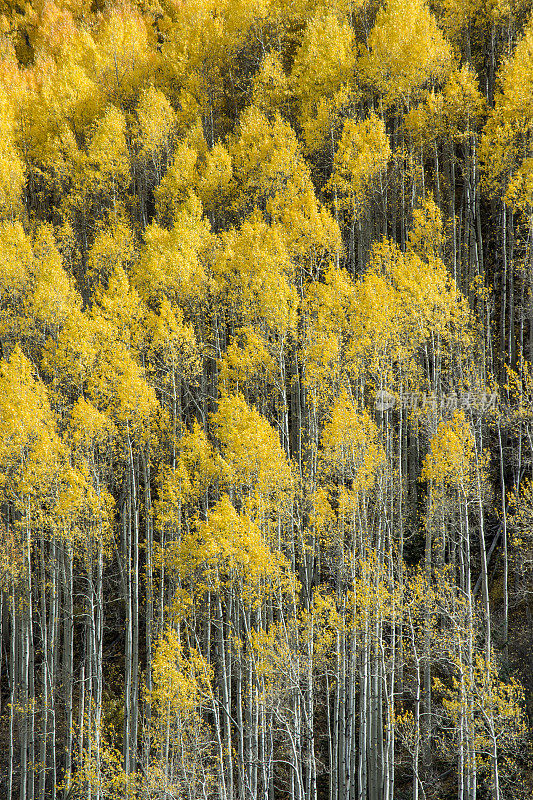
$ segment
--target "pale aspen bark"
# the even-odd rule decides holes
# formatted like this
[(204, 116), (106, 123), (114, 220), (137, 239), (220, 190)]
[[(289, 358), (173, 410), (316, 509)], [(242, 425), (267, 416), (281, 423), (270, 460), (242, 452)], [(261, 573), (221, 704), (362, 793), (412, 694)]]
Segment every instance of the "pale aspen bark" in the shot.
[(484, 611), (485, 633), (485, 656), (487, 668), (491, 660), (491, 650), (492, 646), (491, 637), (491, 618), (489, 593), (486, 545), (485, 542), (485, 532), (483, 503), (480, 468), (480, 459), (483, 452), (481, 436), (480, 431), (479, 455), (476, 442), (475, 460), (477, 491), (477, 501), (479, 518), (480, 553), (483, 605)]
[(137, 761), (139, 685), (139, 521), (138, 498), (138, 471), (133, 454), (131, 439), (128, 432), (128, 444), (131, 474), (131, 492), (130, 521), (132, 528), (130, 535), (131, 547), (129, 551), (128, 568), (131, 572), (131, 656), (132, 660), (130, 678), (131, 695), (130, 706), (131, 723), (130, 728), (131, 741), (130, 746), (130, 758), (129, 769), (134, 773), (136, 769)]
[(508, 579), (508, 570), (509, 566), (508, 551), (507, 518), (503, 451), (501, 429), (501, 425), (499, 422), (498, 427), (499, 461), (500, 471), (502, 521), (503, 529), (502, 533), (503, 537), (503, 638), (503, 645), (506, 663), (508, 662), (509, 654), (509, 602)]
[(217, 622), (219, 627), (218, 636), (218, 643), (220, 650), (220, 660), (223, 668), (221, 676), (220, 685), (222, 692), (222, 707), (224, 719), (223, 725), (224, 729), (225, 751), (223, 763), (226, 774), (227, 786), (227, 791), (230, 799), (233, 797), (234, 783), (231, 726), (231, 691), (229, 674), (229, 667), (225, 631), (225, 620), (220, 595), (217, 599)]
[[(423, 675), (423, 714), (421, 721), (423, 756), (426, 763), (430, 761), (430, 749), (432, 733), (432, 710), (431, 659), (431, 610), (428, 605), (425, 610), (424, 627), (424, 652)], [(430, 520), (426, 530), (425, 567), (425, 574), (428, 587), (432, 582), (432, 549), (433, 545), (431, 528), (432, 524), (431, 518), (432, 514), (432, 488), (430, 480), (428, 490), (428, 516)]]
[(10, 603), (10, 616), (11, 620), (10, 631), (10, 656), (9, 673), (10, 695), (9, 726), (8, 781), (8, 800), (13, 800), (13, 771), (15, 747), (14, 739), (15, 729), (15, 707), (17, 691), (17, 663), (18, 659), (17, 656), (19, 632), (21, 628), (17, 611), (17, 606), (14, 578), (11, 579)]
[(337, 800), (340, 795), (340, 764), (339, 741), (339, 735), (341, 691), (339, 676), (340, 676), (340, 632), (337, 628), (336, 634), (335, 655), (335, 681), (334, 704), (332, 731), (330, 745), (331, 759), (330, 790), (333, 800)]
[(60, 570), (61, 556), (58, 552), (55, 536), (51, 543), (51, 556), (52, 569), (51, 592), (48, 629), (50, 638), (48, 646), (48, 651), (50, 655), (48, 673), (50, 701), (50, 749), (50, 775), (51, 787), (49, 792), (51, 800), (56, 800), (57, 792), (57, 758), (56, 735), (56, 707), (59, 655), (59, 648), (58, 644), (59, 636), (60, 601)]
[[(340, 646), (338, 660), (339, 669), (338, 674), (338, 725), (337, 729), (339, 762), (338, 767), (339, 782), (338, 787), (338, 797), (346, 797), (347, 768), (346, 757), (346, 687), (347, 683), (346, 674), (346, 631), (344, 625), (340, 632)], [(346, 619), (346, 609), (344, 606), (343, 611), (343, 618)]]
[(30, 647), (29, 638), (29, 610), (26, 605), (32, 601), (29, 596), (24, 607), (22, 625), (21, 658), (21, 668), (20, 672), (21, 676), (21, 691), (20, 695), (21, 711), (21, 721), (19, 738), (20, 744), (20, 785), (19, 796), (20, 800), (25, 800), (29, 793), (28, 792), (29, 771), (28, 766), (28, 719), (30, 712), (28, 708), (29, 696), (29, 653)]
[[(153, 515), (151, 489), (150, 456), (147, 452), (142, 458), (143, 471), (145, 515), (146, 531), (146, 557), (145, 624), (146, 673), (145, 679), (148, 698), (152, 689), (152, 651), (154, 636), (154, 589), (153, 566), (153, 549), (154, 545), (153, 528)], [(149, 737), (151, 713), (150, 702), (145, 703), (145, 714)]]
[(73, 677), (74, 665), (73, 642), (74, 615), (73, 600), (73, 570), (71, 545), (68, 541), (63, 548), (62, 579), (64, 589), (63, 596), (66, 607), (64, 612), (63, 633), (63, 674), (62, 678), (65, 709), (66, 735), (66, 745), (64, 775), (63, 779), (64, 785), (63, 800), (67, 800), (70, 789), (72, 769), (73, 734)]
[(357, 626), (354, 608), (354, 618), (352, 622), (352, 633), (348, 639), (349, 643), (347, 655), (348, 663), (347, 685), (346, 689), (348, 712), (348, 719), (346, 743), (347, 751), (346, 759), (347, 765), (347, 782), (346, 797), (355, 800), (357, 793), (357, 742), (356, 735), (358, 678), (357, 659)]
[(123, 531), (125, 570), (126, 592), (125, 602), (126, 606), (125, 662), (124, 703), (125, 701), (124, 718), (123, 751), (124, 763), (124, 769), (127, 775), (131, 772), (131, 762), (132, 710), (131, 706), (132, 698), (132, 675), (133, 653), (133, 607), (131, 566), (132, 560), (132, 534), (131, 499), (124, 505), (123, 518)]
[(48, 732), (48, 708), (49, 702), (48, 685), (49, 655), (48, 648), (49, 644), (47, 611), (46, 604), (46, 591), (47, 579), (45, 565), (44, 540), (41, 535), (39, 552), (40, 560), (40, 623), (42, 647), (41, 680), (41, 726), (39, 740), (38, 789), (38, 795), (41, 800), (45, 799)]
[(78, 735), (79, 739), (78, 746), (78, 764), (83, 764), (84, 758), (85, 725), (85, 658), (84, 656), (81, 666), (79, 684), (80, 688), (79, 695), (78, 718)]
[(414, 716), (414, 740), (412, 756), (413, 788), (413, 800), (418, 800), (421, 783), (419, 775), (419, 762), (421, 731), (420, 719), (421, 713), (421, 695), (422, 681), (420, 663), (420, 658), (417, 651), (416, 640), (412, 619), (410, 617), (411, 643), (415, 665)]
[(458, 800), (465, 800), (466, 794), (466, 788), (465, 743), (465, 727), (464, 710), (465, 706), (464, 693), (464, 675), (460, 667), (461, 676), (460, 691), (461, 689), (460, 701), (459, 722), (458, 720), (459, 734), (458, 774)]
[(361, 649), (362, 664), (360, 670), (360, 679), (359, 706), (360, 710), (359, 719), (359, 755), (358, 778), (359, 789), (358, 800), (366, 800), (367, 796), (368, 778), (367, 761), (369, 733), (368, 716), (369, 694), (369, 684), (370, 680), (369, 671), (369, 629), (368, 614), (364, 614), (364, 619), (363, 640), (362, 638)]

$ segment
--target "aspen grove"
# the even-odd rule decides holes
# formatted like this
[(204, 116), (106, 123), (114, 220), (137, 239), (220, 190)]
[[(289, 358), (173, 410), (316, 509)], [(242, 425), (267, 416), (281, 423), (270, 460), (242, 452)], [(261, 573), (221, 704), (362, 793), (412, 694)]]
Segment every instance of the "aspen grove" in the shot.
[(533, 11), (528, 0), (0, 0), (0, 798), (22, 800), (531, 800), (533, 786)]

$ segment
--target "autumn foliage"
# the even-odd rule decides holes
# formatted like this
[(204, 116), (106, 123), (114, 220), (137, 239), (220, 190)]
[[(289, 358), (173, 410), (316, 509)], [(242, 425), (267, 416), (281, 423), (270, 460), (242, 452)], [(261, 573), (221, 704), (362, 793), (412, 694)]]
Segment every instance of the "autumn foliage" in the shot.
[(532, 796), (533, 376), (533, 17), (527, 0), (163, 0), (159, 2), (42, 0), (21, 4), (0, 2), (0, 797), (23, 800), (201, 800), (526, 800)]

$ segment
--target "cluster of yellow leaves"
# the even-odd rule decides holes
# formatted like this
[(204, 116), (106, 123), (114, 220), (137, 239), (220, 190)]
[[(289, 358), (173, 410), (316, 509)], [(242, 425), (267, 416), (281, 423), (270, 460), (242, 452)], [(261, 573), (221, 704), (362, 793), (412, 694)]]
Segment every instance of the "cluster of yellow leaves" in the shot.
[[(94, 454), (98, 437), (102, 437), (102, 428), (107, 427), (106, 436), (110, 436), (108, 421), (87, 404), (80, 403), (73, 411), (72, 424), (72, 436), (63, 441), (59, 435), (56, 418), (51, 408), (48, 394), (43, 384), (35, 375), (33, 367), (17, 345), (8, 360), (0, 363), (0, 424), (3, 434), (0, 450), (0, 484), (4, 498), (21, 514), (14, 527), (22, 527), (29, 534), (30, 529), (54, 530), (61, 538), (79, 543), (79, 549), (90, 546), (92, 536), (99, 537), (108, 532), (115, 505), (110, 494), (102, 487), (95, 488), (91, 474), (94, 463), (88, 456)], [(83, 414), (85, 429), (76, 431), (76, 419), (81, 422), (79, 414)], [(68, 445), (73, 446), (74, 463), (70, 463)]]
[(297, 295), (294, 285), (294, 269), (279, 227), (267, 225), (260, 212), (256, 211), (244, 221), (239, 230), (232, 229), (220, 235), (220, 247), (216, 252), (212, 268), (215, 283), (223, 301), (231, 304), (232, 315), (242, 319), (243, 325), (264, 328), (281, 336), (294, 329), (296, 322)]
[[(170, 715), (182, 724), (194, 714), (209, 695), (211, 690), (212, 669), (205, 659), (194, 649), (185, 657), (179, 638), (175, 630), (169, 628), (163, 632), (154, 646), (154, 653), (152, 663), (152, 690), (146, 693), (146, 698), (151, 704), (156, 716), (156, 722), (161, 728), (160, 733), (164, 735)], [(159, 747), (164, 743), (160, 740)]]
[(368, 52), (363, 58), (359, 67), (365, 77), (382, 95), (386, 104), (404, 103), (408, 108), (411, 97), (418, 91), (444, 79), (451, 68), (452, 56), (451, 48), (438, 27), (435, 19), (424, 0), (389, 0), (378, 12), (375, 25), (368, 38)]
[(373, 181), (382, 179), (392, 152), (383, 121), (373, 114), (367, 120), (357, 121), (348, 118), (344, 124), (341, 139), (335, 154), (332, 175), (329, 182), (330, 187), (339, 191), (342, 196), (347, 196), (355, 218), (360, 216), (365, 204), (365, 197), (372, 187)]
[(526, 744), (527, 731), (522, 711), (524, 700), (524, 689), (514, 677), (505, 682), (499, 678), (497, 666), (494, 662), (487, 664), (483, 656), (477, 654), (472, 669), (466, 669), (464, 664), (456, 664), (457, 674), (452, 677), (451, 686), (446, 687), (436, 678), (434, 682), (435, 694), (441, 694), (443, 707), (455, 725), (459, 726), (466, 716), (474, 731), (474, 746), (481, 764), (490, 764), (488, 755), (495, 739), (500, 752), (508, 752), (512, 758), (516, 756), (517, 748)]
[(438, 483), (447, 483), (464, 487), (470, 473), (475, 446), (470, 424), (466, 418), (464, 412), (456, 412), (450, 421), (440, 421), (436, 434), (431, 441), (430, 451), (425, 459), (421, 475), (422, 480), (432, 480)]
[(489, 188), (496, 192), (506, 189), (505, 198), (508, 204), (518, 209), (523, 208), (529, 210), (532, 206), (530, 167), (531, 149), (528, 144), (533, 126), (532, 100), (533, 96), (533, 22), (531, 18), (522, 37), (518, 42), (513, 53), (499, 71), (499, 82), (500, 90), (495, 99), (495, 104), (489, 116), (482, 139), (480, 154), (484, 167), (484, 179)]
[(238, 331), (218, 363), (220, 385), (224, 393), (236, 393), (257, 385), (257, 381), (261, 379), (267, 383), (271, 383), (276, 373), (276, 366), (273, 358), (267, 347), (267, 342), (252, 327), (245, 327)]
[(223, 495), (220, 501), (211, 509), (205, 522), (199, 524), (196, 531), (184, 536), (179, 546), (177, 562), (174, 566), (181, 578), (193, 580), (197, 591), (219, 591), (225, 586), (239, 586), (242, 598), (256, 604), (261, 602), (263, 592), (280, 591), (285, 583), (284, 574), (287, 564), (285, 557), (279, 552), (271, 550), (257, 525), (245, 514), (238, 513), (227, 495)]
[(21, 211), (22, 192), (25, 180), (25, 168), (17, 150), (15, 138), (14, 99), (11, 93), (16, 90), (12, 85), (11, 90), (0, 84), (0, 219), (14, 220)]
[(45, 353), (45, 367), (53, 375), (56, 385), (66, 384), (76, 388), (80, 394), (86, 392), (99, 410), (112, 417), (114, 421), (133, 433), (147, 435), (146, 427), (157, 406), (154, 389), (146, 383), (144, 371), (135, 358), (137, 345), (141, 344), (137, 339), (143, 312), (137, 292), (130, 288), (126, 274), (121, 267), (116, 267), (106, 289), (101, 287), (89, 312), (72, 309), (56, 341), (50, 340)]
[(344, 271), (331, 267), (326, 273), (325, 280), (309, 284), (303, 306), (306, 322), (304, 349), (306, 360), (306, 380), (323, 400), (330, 394), (334, 397), (339, 393), (343, 375), (353, 380), (363, 376), (374, 381), (376, 388), (392, 384), (400, 372), (403, 380), (417, 375), (416, 357), (419, 350), (428, 340), (438, 337), (452, 347), (458, 343), (466, 347), (471, 340), (470, 312), (441, 258), (444, 241), (443, 226), (440, 211), (429, 196), (413, 214), (413, 223), (404, 253), (395, 243), (385, 239), (373, 245), (365, 274), (356, 282)]
[(0, 330), (3, 337), (16, 339), (37, 330), (43, 335), (59, 330), (71, 312), (81, 307), (81, 299), (64, 267), (51, 226), (44, 224), (38, 227), (32, 243), (19, 222), (0, 222), (0, 245), (1, 249), (0, 264)]
[[(531, 576), (533, 572), (533, 481), (527, 478), (521, 483), (519, 491), (509, 493), (509, 506), (508, 523), (511, 534), (510, 539), (512, 558), (516, 572), (523, 576), (523, 587), (529, 587), (531, 583)], [(529, 589), (525, 588), (526, 594)]]
[(161, 477), (161, 485), (158, 517), (160, 525), (179, 528), (179, 515), (183, 504), (187, 503), (194, 504), (199, 502), (211, 486), (216, 486), (223, 476), (223, 462), (209, 441), (204, 431), (195, 420), (191, 430), (184, 433), (180, 438), (177, 444), (179, 459), (174, 469), (164, 471)]
[(234, 206), (237, 210), (248, 212), (254, 208), (265, 209), (268, 200), (279, 193), (283, 195), (290, 184), (300, 185), (308, 175), (308, 169), (301, 155), (298, 139), (290, 125), (277, 112), (272, 122), (257, 108), (252, 105), (246, 108), (240, 118), (235, 139), (230, 149), (233, 166), (233, 185), (236, 192)]
[(307, 291), (303, 309), (306, 319), (305, 338), (303, 342), (303, 350), (306, 366), (306, 383), (316, 392), (329, 398), (331, 392), (330, 385), (336, 388), (340, 385), (347, 343), (350, 339), (352, 324), (357, 302), (357, 292), (356, 287), (346, 270), (336, 268), (332, 266), (327, 271), (323, 281), (316, 281), (310, 284)]
[(443, 12), (442, 22), (444, 27), (453, 40), (458, 41), (460, 36), (469, 28), (482, 26), (493, 23), (506, 23), (510, 15), (517, 12), (521, 1), (509, 0), (442, 0)]
[(471, 66), (465, 64), (459, 69), (455, 69), (448, 78), (442, 90), (429, 92), (427, 98), (409, 111), (405, 117), (405, 127), (423, 143), (435, 145), (436, 139), (443, 137), (460, 142), (478, 134), (480, 125), (487, 113), (486, 103), (478, 88), (476, 75)]
[(241, 395), (222, 396), (219, 402), (218, 410), (212, 417), (212, 423), (215, 436), (220, 444), (221, 454), (225, 462), (226, 480), (231, 488), (248, 491), (258, 504), (265, 503), (269, 497), (276, 498), (278, 503), (289, 501), (292, 484), (292, 476), (290, 466), (282, 449), (278, 435), (266, 419), (261, 416), (254, 407), (250, 407)]
[(325, 669), (333, 653), (337, 637), (342, 630), (343, 620), (337, 609), (333, 598), (318, 591), (313, 592), (313, 597), (308, 610), (302, 610), (282, 621), (270, 625), (268, 631), (263, 629), (251, 632), (251, 643), (254, 655), (254, 669), (263, 689), (262, 701), (271, 707), (278, 706), (283, 699), (295, 692), (310, 675), (314, 666), (319, 669)]
[(353, 490), (364, 491), (370, 488), (374, 482), (377, 470), (384, 461), (384, 452), (380, 443), (377, 426), (365, 409), (359, 411), (345, 390), (336, 401), (331, 413), (330, 419), (325, 425), (321, 437), (322, 450), (321, 454), (326, 466), (326, 472), (340, 475), (345, 481), (349, 481)]
[(159, 226), (156, 222), (148, 226), (145, 232), (145, 245), (133, 271), (133, 282), (145, 300), (150, 302), (160, 300), (165, 297), (174, 304), (192, 302), (200, 297), (205, 288), (207, 279), (202, 262), (202, 253), (209, 241), (209, 224), (202, 217), (201, 204), (192, 193), (183, 207), (174, 214), (171, 230)]
[(0, 362), (0, 421), (2, 432), (2, 439), (0, 447), (1, 485), (5, 497), (15, 501), (27, 495), (35, 497), (46, 496), (62, 460), (63, 450), (56, 428), (56, 423), (43, 382), (34, 377), (34, 369), (17, 344), (8, 361)]
[(343, 104), (349, 87), (353, 84), (356, 59), (356, 53), (354, 32), (346, 20), (339, 20), (338, 16), (331, 11), (324, 9), (311, 19), (307, 24), (300, 48), (296, 54), (290, 78), (291, 87), (299, 107), (299, 122), (302, 127), (307, 148), (312, 151), (322, 147), (331, 129), (336, 113)]

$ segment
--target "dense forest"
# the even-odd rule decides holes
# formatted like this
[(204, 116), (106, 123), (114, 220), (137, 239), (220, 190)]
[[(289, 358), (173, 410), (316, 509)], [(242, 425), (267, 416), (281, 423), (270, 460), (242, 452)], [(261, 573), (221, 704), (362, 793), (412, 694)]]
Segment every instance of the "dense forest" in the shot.
[(528, 0), (0, 0), (0, 797), (14, 800), (531, 800), (533, 784), (533, 13)]

